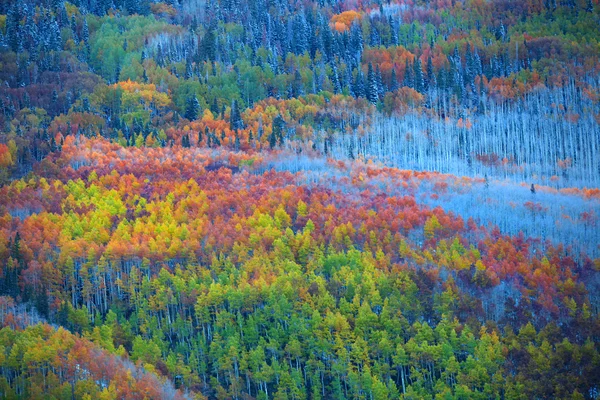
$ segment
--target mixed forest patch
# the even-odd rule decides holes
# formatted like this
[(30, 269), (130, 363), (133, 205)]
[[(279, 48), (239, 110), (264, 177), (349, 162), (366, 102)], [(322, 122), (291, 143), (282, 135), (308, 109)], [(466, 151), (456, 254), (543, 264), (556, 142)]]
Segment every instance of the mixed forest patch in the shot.
[(600, 32), (599, 0), (530, 1), (504, 0), (427, 1), (147, 0), (9, 0), (0, 3), (0, 396), (7, 398), (323, 399), (560, 398), (596, 399), (600, 396)]

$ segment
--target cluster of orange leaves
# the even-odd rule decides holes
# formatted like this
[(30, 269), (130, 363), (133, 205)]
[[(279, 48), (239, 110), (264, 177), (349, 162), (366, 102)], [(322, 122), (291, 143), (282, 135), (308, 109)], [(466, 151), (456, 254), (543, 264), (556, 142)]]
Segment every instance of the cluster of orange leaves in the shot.
[(353, 10), (348, 10), (350, 11), (345, 11), (339, 14), (334, 15), (331, 19), (331, 24), (332, 28), (339, 32), (343, 32), (349, 29), (353, 23), (361, 18), (361, 13)]
[(3, 144), (0, 144), (0, 168), (5, 168), (9, 167), (13, 165), (14, 161), (7, 145)]

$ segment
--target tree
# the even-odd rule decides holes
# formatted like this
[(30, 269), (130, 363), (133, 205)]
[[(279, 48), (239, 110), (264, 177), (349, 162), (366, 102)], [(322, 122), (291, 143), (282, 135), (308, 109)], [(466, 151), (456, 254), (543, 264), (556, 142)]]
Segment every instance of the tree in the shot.
[(355, 78), (353, 86), (353, 90), (354, 96), (358, 98), (361, 97), (363, 98), (366, 97), (366, 92), (365, 87), (364, 76), (361, 69), (359, 68), (358, 68), (355, 73)]
[(230, 129), (233, 131), (241, 130), (244, 129), (244, 124), (239, 110), (238, 105), (236, 100), (233, 100), (231, 104), (230, 121)]
[(414, 68), (410, 68), (408, 62), (408, 60), (406, 60), (404, 73), (403, 86), (411, 88), (414, 88), (415, 86), (414, 72)]
[(437, 87), (437, 83), (435, 74), (433, 68), (433, 64), (431, 56), (430, 55), (427, 59), (426, 72), (426, 89), (433, 89)]
[(182, 137), (182, 147), (189, 148), (190, 146), (190, 141), (189, 136), (188, 134), (184, 134)]
[(214, 32), (214, 28), (211, 23), (202, 40), (201, 44), (202, 54), (203, 60), (214, 61), (216, 58), (216, 37)]
[(195, 95), (191, 95), (188, 99), (186, 103), (186, 107), (184, 115), (185, 118), (191, 121), (196, 120), (199, 114), (200, 110), (201, 109), (200, 104), (196, 96)]
[(391, 75), (390, 83), (389, 87), (389, 91), (393, 92), (397, 90), (399, 87), (397, 79), (397, 76), (395, 68), (392, 68)]
[(21, 22), (20, 8), (15, 2), (14, 5), (10, 10), (7, 16), (6, 21), (6, 32), (7, 42), (10, 48), (13, 52), (17, 52), (21, 44), (20, 35), (20, 20)]
[(377, 82), (377, 78), (375, 72), (371, 63), (368, 64), (367, 85), (367, 89), (366, 96), (369, 101), (374, 104), (377, 103), (379, 96), (379, 90)]
[(87, 21), (87, 18), (84, 18), (83, 26), (82, 31), (82, 39), (87, 47), (88, 45), (89, 47), (89, 29)]
[(277, 146), (277, 137), (275, 131), (273, 130), (270, 134), (268, 140), (269, 138), (269, 146), (271, 150)]
[(293, 97), (298, 97), (304, 94), (304, 88), (302, 78), (298, 69), (296, 69), (294, 73), (294, 78), (292, 86), (293, 88)]
[(425, 81), (424, 79), (422, 67), (420, 59), (419, 60), (418, 56), (413, 64), (414, 70), (414, 88), (417, 92), (422, 93), (424, 92), (425, 88)]

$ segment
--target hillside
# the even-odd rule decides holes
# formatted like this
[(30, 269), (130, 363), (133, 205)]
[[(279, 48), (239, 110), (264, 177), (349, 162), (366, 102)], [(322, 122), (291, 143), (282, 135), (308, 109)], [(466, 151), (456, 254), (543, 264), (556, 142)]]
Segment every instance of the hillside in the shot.
[(11, 0), (0, 3), (0, 252), (0, 398), (143, 399), (595, 399), (600, 397), (600, 6), (598, 1), (524, 1), (514, 0), (424, 1), (148, 0)]

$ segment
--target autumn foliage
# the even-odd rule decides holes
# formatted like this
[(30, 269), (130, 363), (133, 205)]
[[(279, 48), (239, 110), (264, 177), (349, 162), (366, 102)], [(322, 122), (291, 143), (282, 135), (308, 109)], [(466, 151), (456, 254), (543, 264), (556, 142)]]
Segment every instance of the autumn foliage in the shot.
[(359, 12), (352, 10), (348, 10), (350, 11), (345, 11), (339, 14), (334, 15), (331, 19), (331, 23), (336, 31), (341, 32), (348, 30), (353, 23), (361, 18), (361, 14)]
[(598, 0), (586, 1), (377, 1), (113, 1), (0, 1), (0, 398), (141, 399), (446, 399), (597, 398), (600, 390), (600, 195), (598, 169), (600, 109)]
[[(531, 251), (538, 243), (522, 236), (510, 237), (443, 211), (417, 204), (415, 196), (421, 185), (434, 181), (433, 192), (443, 197), (456, 187), (466, 187), (475, 183), (439, 174), (399, 170), (358, 163), (325, 163), (333, 190), (319, 184), (305, 185), (302, 174), (285, 173), (277, 153), (251, 156), (241, 152), (192, 148), (125, 148), (101, 139), (66, 139), (61, 154), (40, 166), (38, 178), (17, 181), (0, 189), (2, 209), (0, 250), (6, 259), (3, 282), (14, 279), (13, 294), (31, 299), (49, 316), (91, 339), (100, 325), (107, 328), (106, 343), (147, 368), (208, 396), (215, 390), (236, 393), (238, 378), (274, 365), (275, 358), (265, 356), (258, 366), (242, 366), (238, 360), (255, 357), (264, 335), (251, 336), (257, 320), (279, 321), (280, 340), (273, 351), (292, 357), (292, 368), (279, 372), (285, 376), (297, 368), (310, 370), (312, 344), (295, 335), (278, 306), (297, 308), (296, 316), (312, 324), (311, 332), (331, 332), (332, 340), (366, 340), (366, 344), (390, 329), (409, 329), (410, 341), (389, 338), (390, 345), (416, 357), (420, 351), (410, 346), (425, 346), (418, 338), (433, 328), (418, 321), (424, 314), (436, 320), (436, 339), (426, 345), (445, 344), (441, 329), (469, 343), (477, 336), (486, 350), (496, 354), (484, 368), (500, 380), (507, 370), (518, 371), (526, 367), (506, 365), (516, 348), (505, 354), (499, 332), (473, 321), (467, 323), (467, 316), (516, 330), (532, 320), (533, 335), (553, 320), (579, 321), (589, 333), (597, 323), (581, 279), (591, 273), (591, 260), (571, 257), (560, 247), (547, 246), (542, 254)], [(36, 335), (40, 344), (60, 336), (73, 364), (57, 361), (64, 369), (76, 364), (93, 375), (105, 368), (103, 355), (83, 359), (97, 351), (90, 343), (61, 330), (39, 326), (8, 335), (12, 341), (23, 335)], [(385, 390), (400, 391), (402, 380), (424, 368), (419, 361), (377, 360), (380, 349), (370, 346), (366, 353), (345, 366), (347, 373), (342, 379), (352, 383), (352, 370), (366, 364), (399, 366)], [(251, 379), (251, 394), (276, 389), (275, 376)], [(376, 187), (383, 180), (404, 188), (405, 196), (387, 195)], [(160, 384), (136, 377), (133, 394), (156, 389)], [(94, 389), (100, 393), (124, 390), (106, 374), (107, 386)], [(210, 384), (201, 377), (215, 367), (222, 376)], [(226, 331), (239, 329), (244, 338), (228, 344)], [(335, 380), (333, 363), (319, 367), (328, 380)], [(543, 206), (531, 201), (523, 206), (531, 213), (543, 214)], [(133, 325), (114, 312), (143, 316)], [(327, 340), (321, 343), (336, 360), (343, 360)], [(447, 372), (447, 358), (430, 361)], [(28, 373), (33, 377), (45, 374), (37, 366)], [(122, 361), (106, 355), (106, 362), (119, 366)], [(385, 381), (385, 375), (371, 371), (373, 379)], [(173, 344), (159, 340), (163, 335), (174, 338)], [(202, 360), (202, 364), (184, 362), (190, 357)], [(238, 322), (217, 322), (234, 315)], [(158, 355), (150, 348), (162, 342)], [(229, 348), (233, 358), (217, 350)], [(576, 380), (571, 387), (581, 387), (583, 380)], [(196, 344), (188, 340), (199, 335)]]

